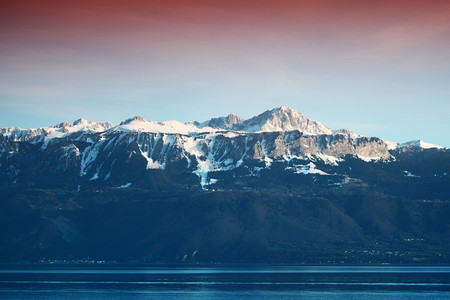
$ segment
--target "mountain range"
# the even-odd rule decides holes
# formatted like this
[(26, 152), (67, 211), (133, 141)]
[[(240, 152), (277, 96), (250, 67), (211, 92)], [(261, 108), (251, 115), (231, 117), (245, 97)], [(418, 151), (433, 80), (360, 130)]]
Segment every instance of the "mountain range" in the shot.
[(306, 263), (339, 262), (448, 263), (450, 259), (450, 149), (419, 141), (400, 143), (360, 135), (348, 129), (333, 130), (291, 108), (279, 107), (245, 120), (234, 114), (201, 122), (182, 123), (177, 121), (154, 122), (138, 117), (131, 118), (115, 126), (108, 122), (93, 122), (83, 119), (50, 127), (26, 130), (14, 127), (0, 129), (0, 191), (1, 195), (0, 232), (0, 260), (9, 262), (50, 260), (67, 261), (90, 259), (114, 261), (165, 262), (261, 262)]

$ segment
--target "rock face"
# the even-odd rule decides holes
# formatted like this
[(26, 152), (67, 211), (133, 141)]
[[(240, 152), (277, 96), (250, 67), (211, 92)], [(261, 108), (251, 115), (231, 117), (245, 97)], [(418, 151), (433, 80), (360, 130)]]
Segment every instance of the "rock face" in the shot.
[(213, 118), (198, 125), (200, 126), (197, 126), (201, 128), (208, 127), (216, 128), (218, 129), (231, 130), (235, 124), (239, 124), (245, 120), (235, 114), (231, 114), (226, 117)]
[(329, 128), (318, 122), (308, 118), (299, 112), (287, 107), (280, 107), (263, 113), (250, 119), (244, 121), (233, 126), (233, 129), (248, 132), (261, 132), (288, 131), (297, 130), (307, 135), (333, 134)]
[(116, 126), (109, 123), (91, 122), (83, 119), (50, 127), (26, 130), (12, 128), (0, 129), (0, 258), (5, 261), (38, 260), (43, 258), (76, 259), (91, 257), (122, 261), (177, 262), (187, 261), (254, 262), (324, 262), (337, 259), (355, 263), (371, 261), (386, 262), (449, 262), (450, 242), (450, 150), (412, 141), (398, 146), (378, 138), (361, 136), (347, 129), (334, 131), (292, 109), (280, 107), (246, 120), (235, 115), (185, 124), (176, 121), (152, 122), (136, 116)]

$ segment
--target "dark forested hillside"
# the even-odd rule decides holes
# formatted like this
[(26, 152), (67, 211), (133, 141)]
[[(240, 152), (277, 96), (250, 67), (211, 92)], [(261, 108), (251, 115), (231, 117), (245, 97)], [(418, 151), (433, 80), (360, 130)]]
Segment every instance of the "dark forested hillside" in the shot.
[[(400, 159), (397, 163), (388, 165), (347, 160), (355, 178), (344, 184), (313, 175), (293, 174), (276, 165), (257, 176), (239, 175), (239, 170), (229, 174), (223, 173), (219, 183), (204, 190), (187, 175), (174, 179), (173, 175), (158, 171), (141, 179), (153, 181), (152, 187), (103, 187), (92, 184), (79, 190), (68, 182), (61, 188), (22, 187), (2, 189), (0, 208), (0, 252), (2, 261), (79, 260), (91, 259), (111, 261), (168, 262), (255, 262), (317, 263), (321, 262), (372, 263), (448, 263), (450, 244), (450, 202), (448, 190), (449, 177), (408, 177), (391, 175), (405, 167)], [(411, 167), (427, 169), (420, 160), (414, 159)], [(436, 159), (431, 155), (426, 164)]]

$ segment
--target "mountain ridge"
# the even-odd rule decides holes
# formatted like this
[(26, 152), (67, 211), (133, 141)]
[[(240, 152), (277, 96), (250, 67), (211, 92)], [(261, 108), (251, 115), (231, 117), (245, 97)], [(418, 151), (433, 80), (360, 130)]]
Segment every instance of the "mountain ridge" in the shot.
[[(67, 122), (60, 123), (54, 126), (44, 127), (33, 129), (24, 129), (16, 127), (0, 128), (0, 134), (4, 136), (10, 136), (14, 137), (18, 140), (31, 140), (41, 135), (41, 137), (38, 141), (51, 138), (60, 138), (67, 134), (71, 134), (77, 132), (92, 132), (121, 131), (134, 131), (155, 133), (186, 134), (208, 132), (212, 133), (220, 131), (235, 131), (247, 133), (274, 132), (281, 132), (298, 130), (306, 135), (346, 135), (350, 138), (355, 139), (362, 136), (349, 129), (332, 130), (326, 126), (319, 122), (311, 120), (299, 112), (289, 107), (282, 106), (264, 112), (246, 120), (234, 114), (230, 114), (226, 117), (217, 117), (200, 123), (196, 121), (184, 123), (177, 121), (168, 121), (158, 122), (147, 120), (140, 116), (133, 117), (126, 120), (115, 126), (109, 122), (92, 122), (82, 118), (75, 121), (71, 124)], [(419, 140), (414, 140), (402, 143), (385, 141), (390, 149), (412, 146), (427, 148), (446, 148), (441, 146), (429, 143)]]
[[(250, 176), (259, 176), (261, 171), (271, 169), (274, 164), (283, 164), (284, 169), (293, 174), (315, 175), (325, 177), (339, 184), (348, 181), (348, 175), (340, 170), (329, 171), (329, 166), (338, 167), (350, 158), (368, 162), (378, 162), (387, 163), (396, 161), (399, 157), (394, 150), (399, 149), (409, 152), (419, 149), (446, 150), (442, 148), (434, 148), (420, 142), (408, 143), (399, 147), (397, 143), (388, 143), (380, 138), (361, 136), (349, 130), (332, 131), (328, 128), (305, 117), (300, 113), (283, 106), (263, 113), (246, 121), (234, 115), (222, 119), (218, 118), (205, 122), (204, 127), (193, 124), (174, 121), (157, 122), (145, 120), (141, 117), (133, 117), (115, 126), (110, 123), (92, 122), (82, 119), (76, 121), (72, 124), (61, 123), (53, 127), (24, 131), (1, 131), (0, 140), (0, 169), (3, 173), (3, 185), (14, 185), (20, 182), (40, 182), (45, 175), (38, 169), (29, 177), (28, 169), (32, 166), (39, 167), (38, 161), (54, 164), (55, 169), (50, 171), (59, 176), (69, 176), (73, 182), (100, 182), (112, 184), (117, 176), (121, 176), (121, 168), (128, 169), (132, 166), (145, 173), (150, 170), (159, 170), (164, 172), (171, 170), (195, 176), (201, 189), (220, 185), (220, 173), (235, 172), (242, 169)], [(208, 125), (221, 125), (248, 131), (209, 127)], [(130, 180), (119, 185), (136, 184)], [(38, 162), (29, 159), (34, 157)]]

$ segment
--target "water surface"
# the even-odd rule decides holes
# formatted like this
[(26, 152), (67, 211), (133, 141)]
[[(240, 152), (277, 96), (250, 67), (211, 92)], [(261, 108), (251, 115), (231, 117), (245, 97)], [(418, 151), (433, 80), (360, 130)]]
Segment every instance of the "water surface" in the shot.
[(115, 265), (104, 266), (92, 265), (45, 265), (10, 266), (0, 268), (0, 299), (189, 299), (404, 299), (450, 299), (450, 267), (444, 266), (137, 266)]

